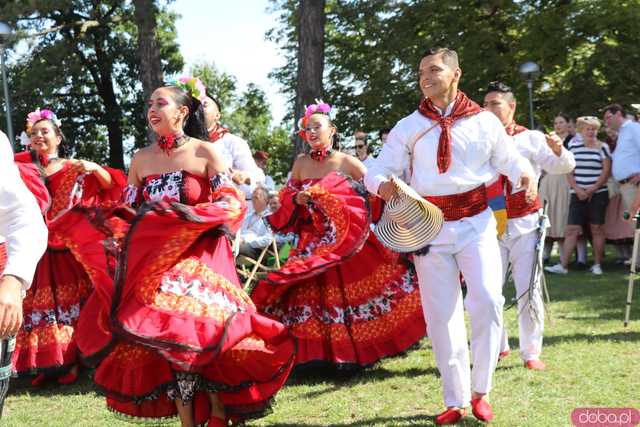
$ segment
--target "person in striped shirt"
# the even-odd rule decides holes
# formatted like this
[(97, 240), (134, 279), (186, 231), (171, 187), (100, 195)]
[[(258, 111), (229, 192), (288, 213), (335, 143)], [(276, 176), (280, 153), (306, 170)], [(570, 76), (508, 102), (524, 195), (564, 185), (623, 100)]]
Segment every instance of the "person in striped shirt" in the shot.
[(610, 174), (611, 166), (611, 153), (608, 145), (597, 139), (597, 134), (601, 124), (597, 118), (592, 116), (585, 116), (577, 118), (577, 126), (578, 134), (571, 141), (568, 148), (574, 155), (576, 163), (573, 173), (568, 175), (568, 179), (571, 189), (568, 223), (565, 233), (563, 252), (560, 263), (544, 270), (553, 273), (566, 274), (570, 255), (574, 251), (578, 237), (581, 233), (583, 224), (589, 223), (592, 237), (594, 264), (591, 268), (592, 273), (598, 275), (602, 274), (601, 264), (604, 254), (605, 237), (604, 228), (605, 213), (609, 198), (606, 183)]

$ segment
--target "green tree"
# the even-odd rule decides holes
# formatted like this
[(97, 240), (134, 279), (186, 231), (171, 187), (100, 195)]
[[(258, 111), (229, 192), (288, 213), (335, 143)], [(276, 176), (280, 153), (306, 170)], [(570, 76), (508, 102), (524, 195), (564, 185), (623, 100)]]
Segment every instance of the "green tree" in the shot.
[(253, 152), (259, 150), (266, 151), (270, 157), (268, 170), (266, 172), (272, 176), (276, 182), (283, 182), (289, 172), (294, 149), (289, 137), (289, 132), (280, 126), (274, 126), (272, 116), (266, 96), (263, 90), (253, 83), (248, 84), (246, 89), (239, 94), (236, 78), (220, 70), (213, 63), (197, 63), (191, 69), (191, 75), (199, 77), (211, 92), (213, 96), (217, 98), (222, 106), (221, 117), (221, 123), (233, 133), (247, 140)]
[[(48, 107), (54, 110), (63, 123), (62, 129), (66, 136), (65, 146), (66, 154), (108, 163), (116, 167), (124, 167), (124, 141), (132, 137), (140, 146), (146, 143), (146, 120), (143, 113), (145, 103), (139, 78), (140, 70), (136, 49), (137, 33), (133, 4), (125, 0), (61, 0), (57, 1), (35, 0), (28, 2), (14, 0), (5, 2), (0, 7), (0, 15), (12, 25), (27, 42), (16, 45), (19, 50), (12, 52), (12, 63), (9, 72), (15, 110), (14, 123), (16, 129), (23, 129), (25, 115), (37, 107)], [(175, 73), (184, 65), (175, 38), (175, 15), (167, 12), (166, 6), (159, 5), (158, 18), (158, 40), (164, 73)]]
[[(389, 126), (415, 109), (419, 101), (416, 69), (422, 52), (430, 46), (448, 46), (458, 50), (463, 72), (460, 88), (478, 102), (482, 101), (485, 86), (492, 80), (501, 80), (511, 85), (520, 101), (517, 120), (527, 124), (527, 93), (525, 83), (517, 67), (528, 59), (537, 62), (543, 68), (535, 87), (536, 115), (538, 123), (550, 123), (553, 116), (561, 110), (573, 115), (595, 113), (606, 103), (615, 100), (628, 104), (640, 98), (638, 69), (640, 33), (636, 24), (640, 18), (640, 0), (614, 0), (607, 2), (596, 0), (491, 0), (487, 2), (447, 0), (388, 1), (384, 0), (327, 0), (327, 10), (324, 86), (325, 100), (337, 107), (336, 125), (346, 134), (360, 128), (374, 130)], [(292, 100), (295, 88), (296, 3), (288, 0), (272, 0), (272, 8), (278, 15), (278, 26), (268, 33), (270, 39), (278, 42), (288, 60), (285, 66), (272, 74)]]

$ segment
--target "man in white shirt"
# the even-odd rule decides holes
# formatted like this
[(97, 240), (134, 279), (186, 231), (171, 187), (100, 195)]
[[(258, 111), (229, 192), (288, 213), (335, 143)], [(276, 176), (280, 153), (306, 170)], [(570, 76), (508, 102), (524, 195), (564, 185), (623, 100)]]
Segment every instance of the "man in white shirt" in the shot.
[(245, 194), (248, 201), (254, 189), (266, 180), (263, 170), (259, 168), (254, 160), (252, 153), (247, 141), (238, 136), (232, 134), (220, 124), (221, 113), (218, 101), (207, 91), (207, 95), (202, 103), (204, 111), (210, 139), (228, 167), (233, 181)]
[(612, 104), (604, 108), (604, 119), (606, 126), (614, 130), (618, 131), (618, 137), (615, 149), (612, 154), (612, 174), (614, 178), (620, 185), (620, 190), (625, 211), (629, 211), (631, 207), (640, 183), (640, 123), (635, 122), (627, 119), (624, 108), (618, 104)]
[[(396, 194), (395, 186), (388, 179), (391, 174), (398, 176), (405, 170), (410, 170), (410, 186), (440, 208), (445, 216), (445, 222), (439, 234), (431, 242), (427, 253), (414, 256), (428, 332), (442, 380), (444, 399), (447, 409), (436, 417), (436, 425), (454, 424), (467, 414), (463, 408), (471, 404), (474, 417), (484, 421), (492, 420), (493, 413), (487, 399), (498, 358), (502, 328), (502, 312), (504, 300), (501, 287), (501, 268), (496, 268), (495, 260), (501, 259), (496, 233), (496, 222), (487, 203), (485, 185), (497, 172), (505, 175), (519, 188), (526, 188), (527, 199), (532, 200), (537, 193), (530, 163), (516, 152), (499, 120), (491, 113), (483, 110), (457, 89), (461, 73), (456, 52), (449, 49), (428, 49), (419, 62), (419, 85), (424, 97), (417, 110), (397, 123), (364, 179), (368, 190), (388, 201)], [(471, 318), (473, 367), (471, 372), (459, 275), (461, 271), (464, 276), (468, 291), (465, 304)]]
[(254, 258), (258, 256), (261, 250), (270, 244), (273, 238), (273, 234), (269, 227), (265, 223), (264, 218), (269, 212), (268, 208), (269, 191), (263, 187), (257, 187), (253, 192), (251, 202), (254, 209), (247, 213), (244, 219), (240, 230), (238, 236), (240, 240), (239, 253)]
[[(499, 239), (503, 270), (503, 288), (509, 262), (512, 266), (512, 275), (515, 283), (518, 313), (520, 354), (526, 368), (534, 370), (544, 370), (546, 365), (540, 360), (544, 325), (544, 309), (539, 278), (535, 278), (537, 286), (530, 289), (532, 269), (535, 262), (541, 204), (538, 198), (530, 203), (525, 202), (523, 191), (512, 190), (510, 185), (505, 185), (507, 220), (507, 230)], [(575, 161), (571, 152), (563, 148), (563, 141), (555, 134), (546, 136), (540, 132), (528, 129), (515, 123), (516, 100), (510, 87), (500, 82), (491, 82), (484, 99), (484, 107), (496, 115), (504, 126), (511, 140), (505, 142), (516, 147), (520, 154), (529, 161), (535, 173), (536, 184), (543, 170), (550, 174), (567, 174), (575, 168)], [(505, 357), (509, 350), (506, 328), (503, 328), (502, 342), (500, 355)]]
[(31, 284), (37, 263), (46, 249), (48, 232), (43, 220), (40, 210), (34, 197), (25, 186), (13, 161), (13, 153), (9, 142), (5, 134), (0, 131), (0, 236), (6, 240), (7, 260), (4, 270), (0, 272), (0, 417), (8, 388), (11, 371), (11, 355), (15, 344), (14, 337), (22, 323), (22, 300), (24, 293)]

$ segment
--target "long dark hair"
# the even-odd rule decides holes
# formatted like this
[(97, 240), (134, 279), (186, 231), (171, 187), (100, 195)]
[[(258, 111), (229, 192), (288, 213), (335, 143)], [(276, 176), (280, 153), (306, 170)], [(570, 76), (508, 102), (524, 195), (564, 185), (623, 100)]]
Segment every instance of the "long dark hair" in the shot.
[(206, 141), (209, 140), (207, 128), (203, 108), (201, 102), (182, 89), (180, 86), (169, 85), (165, 87), (170, 90), (174, 100), (179, 106), (185, 106), (188, 108), (189, 112), (183, 124), (183, 130), (186, 135), (190, 137)]

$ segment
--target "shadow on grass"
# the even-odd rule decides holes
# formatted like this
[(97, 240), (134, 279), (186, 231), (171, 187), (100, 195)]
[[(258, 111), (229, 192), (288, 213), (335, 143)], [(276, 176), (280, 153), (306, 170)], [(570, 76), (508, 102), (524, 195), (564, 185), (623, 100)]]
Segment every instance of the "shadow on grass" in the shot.
[[(422, 415), (414, 416), (382, 417), (376, 417), (358, 421), (337, 423), (333, 422), (329, 424), (307, 423), (275, 423), (270, 425), (273, 427), (325, 427), (329, 426), (350, 427), (364, 427), (374, 425), (394, 426), (398, 427), (411, 426), (432, 426), (436, 425), (434, 421), (434, 416)], [(467, 417), (455, 425), (468, 427), (475, 426), (480, 426), (484, 424), (470, 417)]]
[(322, 383), (328, 386), (321, 390), (316, 390), (301, 394), (306, 398), (311, 398), (330, 393), (346, 387), (347, 388), (360, 384), (365, 384), (371, 382), (376, 382), (387, 379), (399, 377), (410, 378), (414, 378), (425, 375), (439, 377), (439, 373), (436, 367), (416, 368), (412, 368), (401, 370), (390, 370), (380, 367), (377, 367), (363, 370), (347, 378), (343, 376), (333, 376), (327, 375), (320, 378), (320, 381), (315, 377), (312, 382), (305, 378), (296, 377), (288, 384), (306, 385), (310, 385)]
[(589, 342), (604, 341), (619, 341), (623, 342), (640, 341), (640, 333), (631, 331), (625, 332), (620, 332), (605, 334), (578, 334), (568, 335), (546, 336), (544, 338), (544, 346), (551, 346), (572, 341), (585, 341)]
[(10, 383), (9, 396), (20, 396), (24, 395), (41, 396), (61, 395), (61, 396), (84, 395), (91, 393), (98, 393), (87, 371), (82, 371), (78, 379), (75, 383), (67, 385), (60, 385), (54, 380), (48, 381), (41, 386), (35, 387), (31, 385), (33, 377), (27, 376), (16, 378), (12, 378)]

